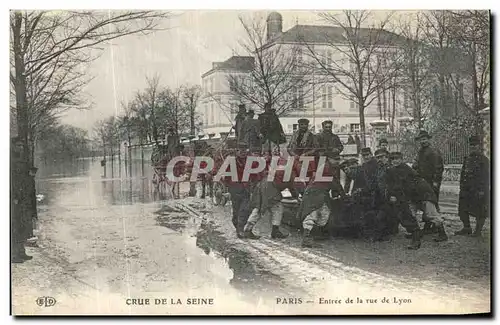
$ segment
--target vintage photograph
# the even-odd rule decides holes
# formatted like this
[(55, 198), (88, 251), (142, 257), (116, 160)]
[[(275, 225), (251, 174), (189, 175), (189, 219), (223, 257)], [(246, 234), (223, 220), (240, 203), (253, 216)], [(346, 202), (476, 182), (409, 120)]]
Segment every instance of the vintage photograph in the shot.
[(490, 91), (491, 13), (485, 10), (34, 10), (11, 9), (10, 16), (10, 232), (11, 316), (59, 315), (491, 315), (491, 188)]

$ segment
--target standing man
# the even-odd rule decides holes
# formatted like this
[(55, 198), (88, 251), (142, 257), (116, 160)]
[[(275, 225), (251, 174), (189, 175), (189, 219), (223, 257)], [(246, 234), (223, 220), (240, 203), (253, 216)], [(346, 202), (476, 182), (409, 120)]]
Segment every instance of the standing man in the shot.
[(233, 180), (228, 176), (222, 179), (222, 180), (228, 188), (230, 194), (232, 206), (232, 223), (236, 230), (238, 238), (244, 238), (243, 232), (244, 228), (250, 214), (249, 202), (251, 191), (249, 182), (241, 182), (244, 171), (247, 158), (247, 152), (248, 146), (244, 143), (239, 143), (238, 150), (236, 156), (237, 180)]
[(29, 175), (23, 174), (28, 171), (25, 167), (26, 162), (23, 158), (23, 142), (17, 137), (11, 141), (11, 182), (10, 180), (11, 195), (11, 263), (22, 263), (27, 260), (31, 260), (32, 256), (27, 255), (25, 249), (25, 242), (30, 236), (33, 224), (32, 217), (29, 212), (29, 204), (30, 196), (28, 182)]
[(255, 115), (253, 110), (249, 110), (246, 114), (245, 120), (243, 122), (241, 131), (242, 133), (241, 137), (241, 141), (247, 145), (251, 152), (261, 151), (261, 145), (260, 132), (259, 121), (254, 119), (254, 115)]
[[(460, 177), (459, 212), (459, 216), (464, 228), (454, 234), (456, 235), (472, 235), (479, 238), (486, 219), (490, 213), (490, 161), (482, 152), (479, 137), (473, 136), (469, 138), (469, 145), (470, 151), (469, 156), (465, 157)], [(476, 218), (476, 227), (473, 234), (470, 224), (470, 214)]]
[[(413, 167), (422, 178), (430, 185), (434, 192), (436, 197), (436, 208), (439, 213), (439, 196), (442, 177), (444, 170), (444, 166), (442, 157), (438, 150), (437, 150), (430, 145), (431, 137), (426, 130), (421, 130), (419, 134), (415, 139), (415, 140), (420, 142), (420, 149), (418, 153)], [(433, 232), (432, 225), (429, 223), (425, 223), (423, 230), (424, 234)]]
[(332, 132), (333, 126), (333, 122), (329, 120), (322, 122), (322, 130), (317, 136), (317, 143), (320, 154), (326, 152), (333, 152), (337, 151), (340, 154), (343, 150), (343, 145), (338, 136)]
[(315, 137), (313, 133), (309, 129), (309, 120), (304, 118), (298, 120), (298, 130), (294, 132), (290, 141), (287, 148), (289, 155), (293, 156), (310, 155), (314, 154), (315, 148)]
[(280, 145), (286, 142), (286, 137), (282, 126), (278, 116), (274, 108), (273, 110), (270, 103), (266, 103), (264, 109), (265, 109), (264, 113), (260, 114), (258, 119), (260, 127), (260, 131), (264, 145), (264, 150), (271, 154), (280, 154)]
[(240, 104), (238, 107), (238, 112), (235, 118), (235, 127), (234, 125), (235, 132), (235, 136), (237, 140), (238, 143), (243, 141), (245, 140), (241, 137), (242, 135), (242, 129), (243, 121), (245, 120), (246, 116), (246, 108), (244, 104)]

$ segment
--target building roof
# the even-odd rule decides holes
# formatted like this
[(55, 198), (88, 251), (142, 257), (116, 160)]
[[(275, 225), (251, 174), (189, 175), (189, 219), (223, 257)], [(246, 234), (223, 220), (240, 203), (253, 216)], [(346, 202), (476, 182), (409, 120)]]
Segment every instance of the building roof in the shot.
[(227, 60), (223, 62), (214, 62), (212, 69), (202, 75), (203, 77), (213, 72), (218, 71), (230, 71), (245, 72), (249, 72), (253, 70), (254, 64), (254, 57), (250, 56), (233, 56)]
[[(315, 43), (342, 43), (346, 41), (343, 28), (334, 26), (308, 25), (297, 25), (277, 36), (269, 45), (276, 43), (294, 43), (298, 42)], [(380, 36), (383, 42), (388, 45), (392, 45), (399, 41), (405, 40), (402, 36), (396, 34), (388, 31), (370, 28), (361, 28), (360, 33), (361, 37), (369, 40), (371, 35), (381, 32)]]

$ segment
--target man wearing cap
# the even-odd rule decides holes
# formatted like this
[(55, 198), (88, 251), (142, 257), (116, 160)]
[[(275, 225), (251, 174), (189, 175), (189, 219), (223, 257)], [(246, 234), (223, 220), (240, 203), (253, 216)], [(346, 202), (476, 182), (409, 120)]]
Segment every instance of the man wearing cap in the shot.
[[(243, 230), (250, 214), (250, 210), (249, 203), (251, 191), (251, 180), (244, 182), (242, 180), (243, 175), (247, 159), (247, 155), (248, 145), (243, 142), (239, 143), (235, 159), (236, 161), (236, 172), (238, 179), (234, 180), (229, 176), (225, 176), (221, 180), (227, 187), (230, 194), (232, 206), (232, 223), (236, 230), (238, 238), (243, 238)], [(230, 164), (227, 168), (231, 168)]]
[(387, 185), (386, 178), (390, 168), (389, 159), (389, 153), (385, 148), (380, 148), (375, 151), (375, 156), (378, 166), (376, 174), (376, 179), (377, 185), (375, 190), (374, 207), (377, 212), (375, 219), (375, 223), (373, 231), (373, 239), (376, 241), (386, 240), (387, 236), (395, 234), (397, 232), (398, 222), (395, 221), (397, 217), (392, 209), (388, 206)]
[(385, 149), (386, 151), (390, 150), (388, 149), (389, 145), (388, 140), (385, 138), (381, 138), (379, 141), (379, 143), (378, 148), (383, 149)]
[(315, 150), (315, 137), (313, 133), (309, 129), (309, 120), (304, 118), (298, 120), (298, 130), (294, 132), (290, 141), (287, 148), (288, 152), (291, 156), (295, 156), (308, 155), (313, 154)]
[(235, 135), (238, 142), (242, 142), (244, 139), (239, 137), (243, 136), (242, 135), (242, 129), (243, 121), (245, 120), (246, 116), (246, 108), (244, 104), (240, 104), (239, 106), (238, 104), (238, 112), (235, 118), (235, 125), (234, 127), (235, 131)]
[[(443, 158), (439, 151), (432, 147), (430, 144), (431, 137), (426, 130), (421, 130), (415, 140), (420, 142), (420, 149), (418, 153), (413, 167), (422, 178), (427, 181), (434, 191), (438, 202), (439, 200), (439, 195), (444, 169)], [(424, 232), (430, 231), (429, 225), (424, 228)], [(439, 205), (437, 201), (437, 207), (439, 212)]]
[(319, 152), (334, 151), (338, 151), (340, 154), (343, 150), (343, 145), (338, 136), (332, 132), (333, 122), (329, 120), (322, 122), (322, 130), (316, 137), (317, 144)]
[[(459, 210), (459, 217), (463, 224), (463, 228), (459, 231), (454, 235), (473, 235), (479, 238), (486, 219), (490, 214), (490, 161), (482, 152), (479, 136), (471, 136), (469, 139), (469, 154), (464, 160), (460, 177)], [(470, 221), (470, 215), (476, 218), (476, 227), (474, 232), (472, 232)]]
[[(303, 223), (304, 234), (303, 235), (302, 247), (319, 247), (313, 241), (311, 232), (314, 227), (324, 227), (328, 222), (331, 209), (329, 206), (333, 197), (341, 196), (345, 196), (345, 192), (340, 183), (340, 179), (336, 176), (340, 167), (341, 158), (338, 152), (334, 151), (327, 151), (320, 159), (320, 164), (313, 175), (313, 178), (307, 186), (299, 210), (299, 216)], [(316, 174), (321, 171), (320, 166), (324, 160), (324, 168), (321, 174)], [(332, 180), (324, 180), (319, 177), (332, 178)]]
[(246, 114), (245, 120), (243, 122), (241, 131), (242, 133), (242, 140), (249, 148), (251, 152), (259, 151), (260, 153), (261, 148), (260, 129), (258, 120), (254, 119), (254, 115), (255, 115), (253, 110), (249, 110)]
[[(251, 213), (245, 226), (244, 233), (244, 238), (256, 239), (261, 238), (253, 233), (253, 229), (262, 216), (267, 215), (271, 221), (272, 226), (271, 239), (283, 239), (290, 235), (284, 233), (280, 230), (281, 222), (283, 215), (282, 192), (287, 188), (295, 199), (298, 195), (294, 188), (294, 180), (297, 175), (293, 169), (289, 180), (284, 180), (285, 170), (276, 170), (273, 181), (268, 179), (270, 168), (271, 156), (268, 156), (266, 169), (263, 171), (251, 193), (250, 205)], [(286, 159), (281, 157), (278, 161), (278, 165), (286, 165)]]
[(286, 137), (282, 126), (278, 116), (275, 109), (273, 109), (270, 103), (266, 103), (264, 107), (264, 112), (260, 114), (258, 120), (259, 120), (260, 130), (263, 146), (263, 150), (269, 153), (275, 154), (279, 154), (280, 150), (280, 145), (286, 142)]
[[(393, 169), (391, 171), (391, 175), (388, 180), (389, 186), (389, 200), (394, 203), (401, 203), (400, 208), (405, 209), (406, 202), (415, 204), (417, 208), (423, 211), (422, 219), (426, 223), (432, 225), (437, 229), (438, 235), (434, 240), (439, 242), (448, 240), (443, 224), (444, 220), (437, 210), (437, 198), (433, 189), (419, 174), (405, 163), (403, 162), (401, 153), (395, 153), (392, 158)], [(425, 234), (417, 228), (412, 233), (412, 239), (419, 238)], [(409, 211), (403, 210), (404, 214), (408, 214)], [(410, 218), (404, 215), (400, 217)]]

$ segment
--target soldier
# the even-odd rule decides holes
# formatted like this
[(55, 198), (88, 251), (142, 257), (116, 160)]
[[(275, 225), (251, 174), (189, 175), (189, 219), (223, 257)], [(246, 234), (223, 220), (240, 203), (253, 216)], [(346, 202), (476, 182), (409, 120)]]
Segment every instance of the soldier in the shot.
[(294, 132), (290, 141), (287, 148), (289, 154), (292, 156), (310, 155), (314, 153), (315, 149), (315, 137), (313, 133), (309, 129), (309, 120), (304, 118), (298, 120), (298, 130)]
[(336, 151), (340, 154), (343, 150), (343, 145), (338, 136), (332, 132), (333, 125), (332, 121), (329, 120), (322, 123), (322, 130), (317, 136), (317, 143), (320, 154), (323, 152), (332, 151)]
[(238, 107), (238, 112), (235, 118), (235, 125), (234, 127), (235, 131), (235, 135), (238, 143), (243, 141), (245, 140), (241, 137), (242, 135), (242, 126), (246, 116), (246, 108), (244, 104), (240, 104)]
[(417, 220), (411, 211), (410, 206), (410, 193), (409, 189), (414, 185), (415, 172), (408, 165), (403, 162), (401, 152), (393, 152), (391, 155), (391, 160), (393, 168), (388, 169), (386, 178), (387, 188), (387, 195), (392, 209), (396, 215), (401, 225), (405, 228), (407, 232), (411, 233), (411, 244), (406, 248), (413, 250), (419, 249), (421, 245), (421, 235), (419, 226)]
[[(437, 198), (433, 189), (426, 180), (422, 178), (419, 174), (400, 159), (399, 160), (399, 154), (393, 157), (393, 164), (399, 166), (396, 170), (400, 182), (403, 182), (404, 188), (404, 196), (406, 200), (416, 205), (417, 208), (423, 211), (423, 220), (426, 224), (434, 226), (438, 233), (438, 237), (434, 240), (439, 242), (448, 240), (448, 238), (444, 228), (443, 219), (439, 212), (437, 210)], [(425, 231), (419, 231), (420, 237), (424, 235)], [(412, 233), (412, 237), (417, 236)]]
[(258, 120), (259, 120), (260, 130), (261, 135), (264, 145), (263, 149), (267, 152), (271, 154), (280, 154), (280, 144), (286, 143), (286, 139), (284, 131), (278, 116), (276, 113), (275, 109), (272, 108), (270, 103), (266, 103), (264, 109), (264, 113), (260, 114)]
[[(261, 238), (253, 233), (253, 229), (256, 224), (261, 218), (265, 214), (270, 217), (272, 225), (271, 239), (282, 239), (287, 237), (290, 235), (283, 233), (280, 229), (281, 221), (283, 216), (282, 193), (285, 189), (289, 189), (293, 197), (297, 198), (297, 194), (294, 189), (293, 182), (295, 176), (293, 172), (290, 180), (283, 180), (284, 171), (276, 171), (274, 179), (270, 182), (268, 179), (269, 164), (267, 170), (262, 174), (252, 192), (250, 206), (252, 211), (244, 230), (244, 238), (255, 239)], [(281, 158), (278, 164), (283, 164), (285, 160)]]
[(388, 149), (389, 145), (388, 140), (385, 138), (381, 138), (379, 141), (379, 143), (378, 148), (385, 149), (386, 151), (390, 150)]
[(244, 238), (243, 230), (250, 213), (249, 203), (251, 191), (249, 182), (241, 182), (247, 158), (247, 152), (248, 148), (247, 144), (242, 142), (243, 143), (239, 143), (238, 150), (236, 156), (236, 164), (238, 180), (233, 180), (228, 176), (227, 176), (220, 180), (227, 186), (230, 194), (232, 206), (232, 223), (236, 230), (238, 238)]
[(239, 142), (244, 142), (249, 148), (251, 152), (256, 152), (256, 151), (260, 152), (261, 148), (260, 129), (259, 125), (259, 121), (254, 119), (255, 114), (253, 110), (249, 110), (246, 114), (246, 118), (243, 122), (241, 131), (242, 135), (241, 137), (243, 140)]
[[(489, 196), (490, 190), (490, 160), (482, 153), (479, 136), (471, 136), (469, 139), (469, 145), (470, 151), (469, 156), (465, 157), (462, 168), (460, 178), (459, 211), (459, 216), (464, 228), (454, 234), (456, 235), (473, 235), (479, 238), (486, 219), (490, 213), (490, 200)], [(470, 215), (476, 218), (476, 227), (473, 234), (470, 224)]]
[(390, 168), (389, 161), (389, 152), (383, 148), (375, 150), (375, 156), (378, 166), (376, 174), (376, 180), (377, 184), (375, 192), (374, 207), (377, 212), (374, 236), (374, 241), (380, 241), (387, 240), (389, 235), (397, 233), (398, 224), (396, 221), (397, 216), (395, 214), (388, 204), (387, 187), (387, 174)]
[(332, 192), (334, 197), (346, 195), (340, 183), (340, 179), (336, 175), (338, 174), (336, 170), (340, 168), (340, 154), (336, 151), (326, 151), (326, 160), (322, 175), (325, 178), (333, 177), (333, 181), (324, 181), (315, 177), (319, 176), (315, 172), (313, 178), (308, 185), (305, 191), (303, 199), (301, 203), (300, 212), (300, 218), (303, 219), (303, 227), (304, 231), (302, 243), (302, 247), (310, 247), (308, 248), (319, 247), (312, 241), (311, 232), (314, 227), (324, 227), (328, 222), (331, 208), (329, 208), (332, 198), (329, 193)]
[(22, 263), (27, 260), (31, 260), (32, 256), (27, 255), (25, 249), (25, 242), (30, 236), (31, 229), (33, 225), (29, 207), (30, 193), (28, 189), (28, 170), (25, 162), (22, 156), (23, 150), (23, 142), (18, 138), (13, 138), (11, 144), (11, 183), (10, 181), (11, 190), (11, 263)]
[[(421, 148), (418, 153), (413, 167), (421, 177), (427, 181), (435, 193), (437, 201), (436, 204), (439, 212), (439, 195), (444, 169), (443, 159), (439, 151), (432, 147), (431, 148), (430, 142), (431, 136), (425, 131), (423, 129), (415, 139), (416, 141), (420, 141)], [(424, 226), (424, 233), (430, 232), (430, 225), (428, 224)]]

